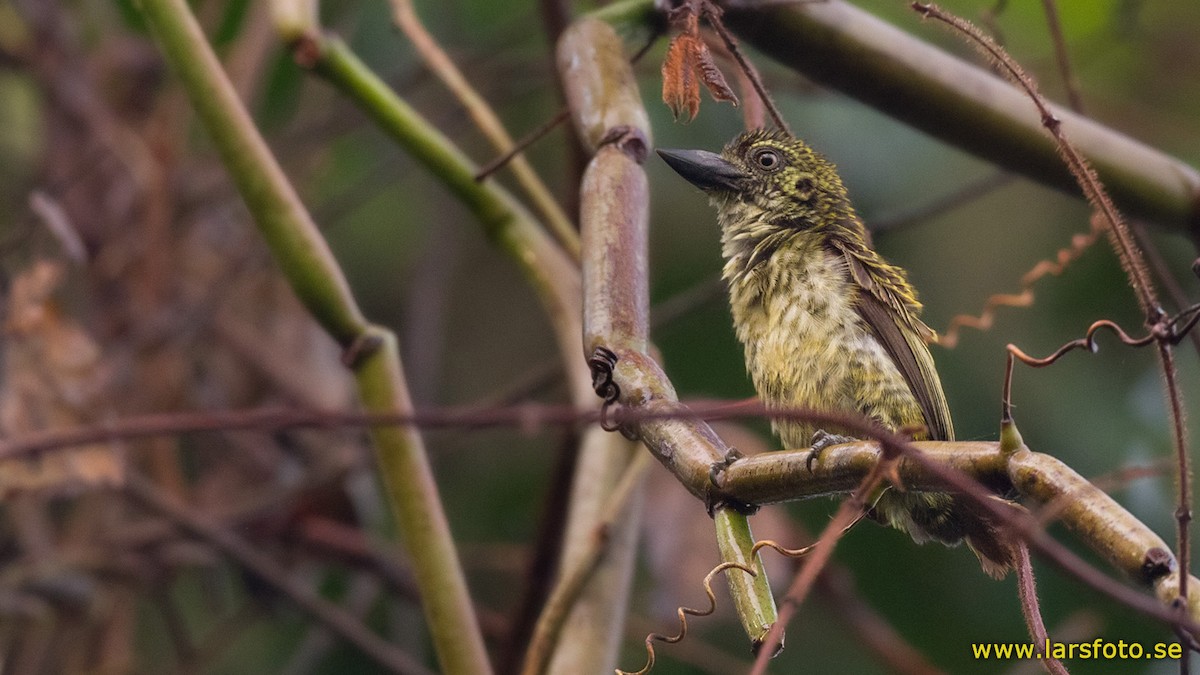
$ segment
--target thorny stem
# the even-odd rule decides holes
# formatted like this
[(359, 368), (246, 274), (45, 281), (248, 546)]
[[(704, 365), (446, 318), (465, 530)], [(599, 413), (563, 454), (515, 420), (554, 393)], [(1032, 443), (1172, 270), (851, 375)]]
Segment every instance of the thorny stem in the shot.
[[(1192, 304), (1186, 293), (1167, 265), (1159, 247), (1155, 242), (1147, 228), (1147, 224), (1143, 221), (1135, 220), (1130, 222), (1131, 230), (1139, 247), (1145, 255), (1150, 269), (1167, 296), (1173, 302), (1175, 311), (1183, 311)], [(1183, 331), (1187, 333), (1197, 353), (1200, 354), (1200, 332)]]
[(1066, 138), (1059, 121), (1023, 70), (1002, 48), (967, 21), (944, 12), (932, 4), (913, 2), (912, 7), (923, 15), (944, 22), (962, 33), (1004, 68), (1009, 77), (1022, 88), (1037, 107), (1044, 125), (1054, 138), (1057, 148), (1091, 204), (1103, 217), (1108, 226), (1107, 232), (1138, 299), (1147, 325), (1156, 339), (1166, 395), (1170, 407), (1178, 465), (1177, 548), (1176, 554), (1182, 571), (1179, 577), (1178, 595), (1183, 604), (1188, 602), (1189, 532), (1191, 517), (1191, 472), (1182, 407), (1182, 394), (1178, 386), (1171, 341), (1174, 337), (1168, 329), (1167, 316), (1161, 306), (1132, 233), (1088, 162)]
[[(1041, 612), (1036, 589), (1036, 582), (1028, 547), (1024, 542), (1017, 542), (1018, 561), (1016, 566), (1019, 599), (1029, 632), (1034, 645), (1046, 645), (1049, 638)], [(1049, 654), (1043, 654), (1041, 661), (1051, 675), (1068, 675), (1067, 671), (1059, 659), (1053, 657)]]
[(478, 170), (475, 175), (476, 180), (481, 181), (487, 178), (506, 165), (534, 143), (548, 134), (569, 118), (569, 110), (564, 107), (549, 120), (514, 143), (510, 149), (492, 160)]
[(1044, 127), (1050, 132), (1062, 157), (1092, 206), (1099, 211), (1110, 226), (1108, 230), (1123, 266), (1129, 276), (1143, 311), (1150, 322), (1161, 312), (1153, 287), (1148, 278), (1140, 254), (1124, 221), (1097, 178), (1089, 163), (1067, 140), (1060, 120), (1037, 90), (1032, 80), (1016, 62), (997, 44), (973, 25), (959, 17), (949, 14), (932, 4), (913, 2), (912, 7), (924, 16), (940, 21), (960, 32), (992, 60), (1002, 66), (1009, 79), (1022, 89), (1037, 108)]
[[(464, 428), (518, 427), (523, 429), (595, 421), (595, 413), (568, 407), (530, 404), (511, 408), (465, 408), (420, 412), (414, 415), (264, 410), (148, 415), (105, 426), (53, 432), (9, 440), (0, 453), (0, 460), (27, 452), (102, 441), (214, 429), (283, 429), (290, 425), (316, 428), (393, 424)], [(878, 445), (866, 441), (827, 448), (815, 475), (807, 468), (808, 450), (785, 450), (738, 460), (723, 471), (720, 489), (744, 504), (764, 504), (851, 491), (878, 460)], [(1145, 583), (1141, 562), (1119, 563), (1113, 556), (1133, 561), (1160, 540), (1101, 491), (1051, 457), (1022, 449), (1024, 465), (1050, 465), (1057, 474), (1041, 469), (1035, 487), (1056, 490), (1062, 494), (1027, 494), (1040, 501), (1050, 501), (1071, 493), (1069, 526), (1083, 533), (1083, 540), (1130, 576)], [(1008, 459), (995, 442), (895, 442), (912, 461), (900, 463), (901, 480), (911, 489), (945, 490), (947, 486), (988, 503), (988, 495), (1013, 488), (1005, 474)], [(753, 404), (710, 403), (624, 411), (617, 420), (657, 435), (688, 428), (694, 420), (771, 417), (842, 427), (867, 439), (887, 435), (859, 417), (804, 409), (780, 410)], [(1055, 562), (1101, 592), (1149, 616), (1169, 622), (1179, 619), (1160, 605), (1153, 609), (1143, 596), (1108, 579), (1043, 534), (1042, 524), (1001, 511), (996, 516), (1031, 538), (1031, 543)], [(703, 497), (711, 486), (709, 475), (712, 459), (693, 459), (721, 456), (690, 447), (711, 438), (697, 433), (672, 448), (680, 455), (678, 464), (667, 464), (689, 489)], [(1113, 539), (1096, 539), (1098, 531), (1106, 528), (1118, 533)], [(1191, 603), (1188, 613), (1200, 622), (1200, 603)], [(1117, 546), (1129, 547), (1118, 554)]]
[[(1187, 433), (1181, 399), (1178, 393), (1177, 372), (1174, 361), (1173, 351), (1170, 345), (1164, 341), (1159, 341), (1158, 346), (1171, 413), (1178, 462), (1177, 475), (1179, 494), (1179, 505), (1176, 513), (1177, 525), (1177, 556), (1181, 570), (1188, 571), (1190, 567), (1190, 523), (1192, 519), (1191, 502), (1191, 478), (1190, 456), (1187, 446)], [(1188, 574), (1180, 574), (1179, 596), (1185, 600), (1188, 596)]]

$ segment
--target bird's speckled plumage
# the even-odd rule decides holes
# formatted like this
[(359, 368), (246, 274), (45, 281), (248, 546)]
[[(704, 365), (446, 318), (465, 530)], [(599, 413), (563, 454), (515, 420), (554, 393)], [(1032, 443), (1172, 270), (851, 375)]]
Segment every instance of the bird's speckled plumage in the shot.
[[(918, 319), (921, 307), (902, 270), (885, 262), (866, 242), (866, 232), (833, 165), (802, 142), (777, 132), (756, 131), (740, 136), (725, 148), (721, 156), (753, 178), (755, 190), (712, 193), (722, 231), (724, 266), (737, 335), (745, 347), (747, 365), (758, 392), (768, 404), (864, 412), (892, 429), (928, 427), (928, 433), (919, 436), (952, 441), (953, 431), (945, 398), (925, 342), (935, 334)], [(775, 427), (784, 443), (793, 448), (807, 446), (815, 429), (804, 423), (780, 422)], [(769, 173), (757, 168), (751, 157), (764, 150), (784, 154), (780, 168)], [(905, 373), (889, 352), (910, 351), (911, 372)], [(901, 343), (888, 348), (886, 334), (901, 334)], [(895, 326), (872, 326), (885, 320)]]
[[(953, 429), (947, 405), (927, 344), (937, 335), (918, 319), (922, 308), (903, 270), (886, 262), (870, 247), (868, 236), (833, 165), (803, 142), (781, 132), (760, 130), (740, 135), (717, 158), (709, 153), (692, 153), (716, 169), (719, 179), (705, 181), (703, 173), (681, 174), (705, 188), (718, 211), (727, 284), (736, 333), (744, 346), (747, 370), (766, 405), (864, 413), (890, 429), (914, 429), (916, 439), (953, 440)], [(967, 537), (988, 572), (999, 575), (1011, 564), (1007, 547), (997, 544), (991, 527), (960, 508), (950, 494), (887, 491), (878, 502), (875, 514), (920, 542), (934, 539), (953, 545)], [(779, 420), (772, 425), (786, 447), (808, 447), (816, 430), (812, 424)], [(826, 432), (847, 433), (842, 429), (825, 428)]]

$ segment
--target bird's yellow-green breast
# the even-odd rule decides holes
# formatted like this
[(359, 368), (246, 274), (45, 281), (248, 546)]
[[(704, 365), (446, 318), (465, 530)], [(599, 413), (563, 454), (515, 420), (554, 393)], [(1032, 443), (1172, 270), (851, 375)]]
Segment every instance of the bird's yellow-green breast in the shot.
[[(748, 372), (761, 398), (770, 406), (861, 413), (894, 430), (914, 429), (916, 438), (953, 440), (953, 429), (946, 400), (927, 345), (936, 335), (919, 320), (921, 306), (904, 272), (875, 253), (834, 166), (802, 141), (781, 132), (760, 130), (740, 135), (719, 154), (702, 151), (659, 151), (672, 168), (706, 192), (717, 208), (731, 309), (737, 336), (743, 344)], [(990, 529), (957, 509), (950, 494), (888, 492), (876, 507), (881, 519), (923, 541), (933, 538), (952, 545), (967, 536), (979, 553), (972, 534), (991, 536)], [(778, 421), (773, 425), (785, 447), (809, 446), (816, 426), (798, 421)], [(979, 554), (987, 569), (996, 574), (1009, 564), (1004, 546)]]

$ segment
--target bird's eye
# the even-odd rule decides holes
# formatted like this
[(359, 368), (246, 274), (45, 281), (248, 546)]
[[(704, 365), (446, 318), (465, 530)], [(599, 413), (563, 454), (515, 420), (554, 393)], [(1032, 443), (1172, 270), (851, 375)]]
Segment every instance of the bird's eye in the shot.
[(773, 149), (765, 148), (754, 151), (751, 156), (751, 159), (757, 167), (763, 170), (771, 172), (778, 170), (782, 166), (783, 162), (779, 153)]

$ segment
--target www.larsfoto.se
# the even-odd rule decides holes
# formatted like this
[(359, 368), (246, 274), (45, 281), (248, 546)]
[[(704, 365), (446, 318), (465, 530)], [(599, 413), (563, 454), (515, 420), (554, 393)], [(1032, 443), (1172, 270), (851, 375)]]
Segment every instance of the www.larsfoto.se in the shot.
[(979, 660), (993, 659), (1004, 660), (1042, 658), (1044, 654), (1057, 659), (1095, 659), (1118, 660), (1141, 659), (1179, 659), (1182, 655), (1182, 646), (1178, 643), (1156, 643), (1148, 647), (1138, 643), (1132, 643), (1121, 640), (1114, 642), (1098, 638), (1090, 642), (1080, 642), (1076, 643), (1048, 641), (1038, 646), (1032, 643), (972, 643), (973, 656)]

